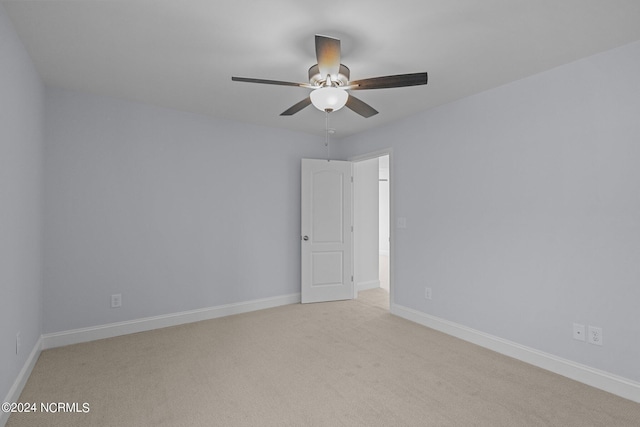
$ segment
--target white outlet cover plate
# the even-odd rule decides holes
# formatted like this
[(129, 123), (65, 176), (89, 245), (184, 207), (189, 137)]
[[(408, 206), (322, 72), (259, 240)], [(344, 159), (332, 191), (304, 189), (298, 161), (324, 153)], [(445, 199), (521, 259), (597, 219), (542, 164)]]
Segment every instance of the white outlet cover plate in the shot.
[(122, 295), (120, 294), (115, 294), (111, 296), (111, 308), (118, 308), (122, 306)]
[(588, 326), (588, 343), (601, 346), (603, 345), (603, 331), (601, 327)]

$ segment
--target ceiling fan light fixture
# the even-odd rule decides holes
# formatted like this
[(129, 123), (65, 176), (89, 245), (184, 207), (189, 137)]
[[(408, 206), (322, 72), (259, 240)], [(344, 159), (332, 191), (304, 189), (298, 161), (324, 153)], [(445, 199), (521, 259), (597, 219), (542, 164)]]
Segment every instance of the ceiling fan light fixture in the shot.
[(291, 116), (312, 104), (320, 111), (328, 112), (337, 111), (345, 106), (362, 117), (369, 118), (379, 113), (365, 102), (345, 91), (350, 90), (382, 89), (422, 85), (427, 85), (427, 72), (383, 76), (350, 81), (350, 69), (340, 62), (341, 55), (340, 48), (340, 40), (332, 37), (315, 35), (315, 46), (317, 63), (308, 69), (309, 83), (299, 83), (284, 81), (237, 77), (232, 77), (233, 81), (268, 84), (286, 86), (295, 86), (312, 90), (311, 94), (280, 114), (282, 116)]
[(344, 107), (348, 99), (349, 95), (345, 90), (335, 87), (322, 87), (312, 91), (310, 95), (312, 104), (318, 109), (322, 111), (336, 111)]

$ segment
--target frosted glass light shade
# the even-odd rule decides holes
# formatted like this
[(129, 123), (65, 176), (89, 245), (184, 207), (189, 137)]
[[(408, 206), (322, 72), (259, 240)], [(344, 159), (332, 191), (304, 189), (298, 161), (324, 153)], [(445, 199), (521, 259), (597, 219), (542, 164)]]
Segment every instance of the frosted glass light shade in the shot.
[(332, 111), (336, 111), (342, 108), (346, 103), (349, 95), (345, 90), (334, 87), (321, 87), (323, 88), (316, 89), (311, 92), (310, 96), (312, 104), (318, 109), (325, 112), (328, 109)]

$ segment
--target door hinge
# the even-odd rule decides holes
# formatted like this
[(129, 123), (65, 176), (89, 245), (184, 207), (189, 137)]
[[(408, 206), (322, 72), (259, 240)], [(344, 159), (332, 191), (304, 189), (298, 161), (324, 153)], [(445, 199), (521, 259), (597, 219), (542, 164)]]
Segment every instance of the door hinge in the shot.
[(351, 276), (351, 282), (355, 281), (354, 280), (354, 276)]
[(351, 176), (351, 177), (351, 181), (353, 184), (354, 180), (353, 176)]

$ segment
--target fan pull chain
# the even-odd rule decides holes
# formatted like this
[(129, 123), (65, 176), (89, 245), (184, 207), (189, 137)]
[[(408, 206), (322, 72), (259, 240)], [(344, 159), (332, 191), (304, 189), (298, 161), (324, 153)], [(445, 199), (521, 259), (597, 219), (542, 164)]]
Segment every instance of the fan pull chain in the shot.
[(330, 161), (329, 139), (329, 110), (325, 110), (325, 146), (327, 150), (327, 161)]

